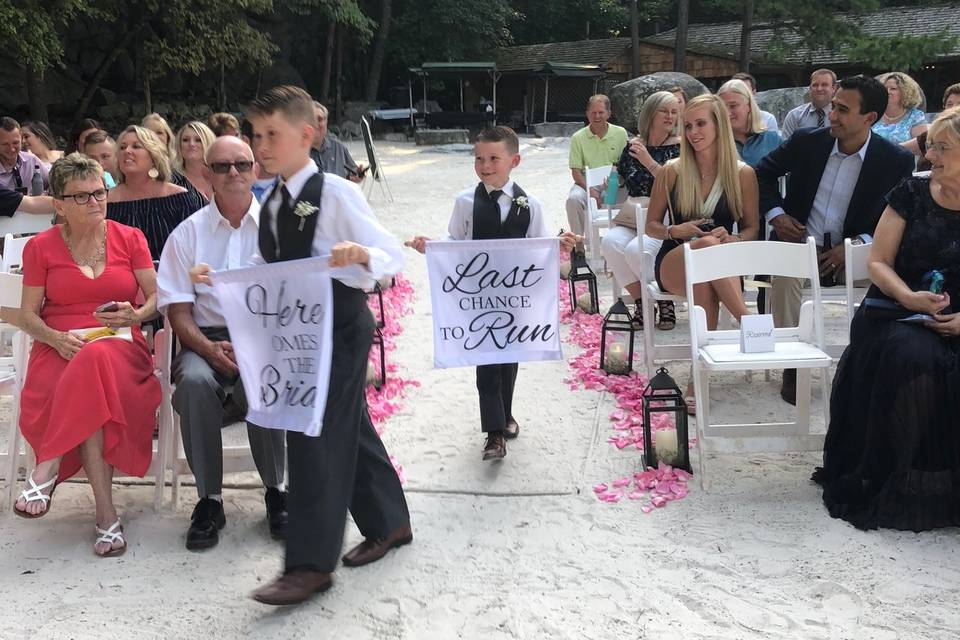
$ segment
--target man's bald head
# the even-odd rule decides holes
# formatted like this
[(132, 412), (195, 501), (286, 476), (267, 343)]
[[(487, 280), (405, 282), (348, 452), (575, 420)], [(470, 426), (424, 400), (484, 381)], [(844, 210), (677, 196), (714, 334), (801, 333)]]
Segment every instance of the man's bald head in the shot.
[(231, 161), (237, 159), (241, 159), (254, 160), (253, 152), (249, 145), (240, 138), (235, 136), (222, 136), (215, 139), (213, 143), (209, 146), (205, 155), (205, 161), (208, 166), (211, 162), (222, 161)]

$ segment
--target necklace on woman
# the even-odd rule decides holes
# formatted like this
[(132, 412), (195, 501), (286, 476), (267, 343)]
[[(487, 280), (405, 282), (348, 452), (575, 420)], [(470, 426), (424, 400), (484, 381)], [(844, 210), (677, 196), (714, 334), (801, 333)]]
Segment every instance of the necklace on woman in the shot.
[(100, 263), (105, 258), (105, 248), (106, 234), (105, 229), (99, 248), (91, 255), (87, 257), (79, 257), (75, 251), (70, 240), (70, 232), (68, 227), (64, 228), (64, 239), (71, 256), (76, 264), (81, 267), (93, 267)]
[(903, 118), (906, 114), (906, 109), (903, 112), (896, 116), (888, 116), (885, 112), (882, 119), (888, 124), (896, 122)]

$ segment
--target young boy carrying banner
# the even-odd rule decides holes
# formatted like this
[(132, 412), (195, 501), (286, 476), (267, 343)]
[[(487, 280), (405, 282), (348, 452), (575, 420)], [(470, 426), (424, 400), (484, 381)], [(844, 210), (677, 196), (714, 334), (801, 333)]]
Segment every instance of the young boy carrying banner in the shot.
[[(480, 240), (552, 237), (546, 227), (540, 202), (511, 180), (510, 173), (520, 164), (519, 140), (515, 132), (508, 127), (498, 126), (480, 132), (474, 141), (475, 171), (481, 182), (474, 188), (463, 191), (457, 196), (448, 228), (449, 240)], [(476, 374), (482, 432), (487, 434), (482, 456), (484, 461), (503, 459), (506, 454), (506, 439), (517, 438), (520, 428), (512, 413), (513, 395), (518, 369), (517, 363), (476, 366)], [(424, 254), (428, 237), (418, 236), (404, 244)], [(570, 232), (560, 236), (561, 245), (567, 251), (573, 247), (578, 237)]]
[(311, 95), (298, 87), (282, 86), (269, 90), (249, 104), (246, 114), (254, 129), (253, 144), (267, 172), (279, 175), (279, 182), (264, 198), (260, 216), (260, 254), (267, 263), (328, 255), (333, 272), (333, 344), (330, 385), (320, 437), (287, 431), (290, 489), (288, 505), (289, 517), (284, 574), (251, 594), (256, 601), (273, 605), (296, 604), (330, 587), (341, 550), (347, 509), (366, 540), (342, 557), (345, 566), (360, 566), (380, 559), (389, 549), (412, 541), (408, 510), (399, 479), (369, 418), (364, 395), (364, 381), (375, 324), (364, 294), (380, 277), (397, 273), (403, 261), (399, 242), (379, 224), (356, 186), (334, 175), (319, 173), (309, 154), (314, 134), (315, 119)]

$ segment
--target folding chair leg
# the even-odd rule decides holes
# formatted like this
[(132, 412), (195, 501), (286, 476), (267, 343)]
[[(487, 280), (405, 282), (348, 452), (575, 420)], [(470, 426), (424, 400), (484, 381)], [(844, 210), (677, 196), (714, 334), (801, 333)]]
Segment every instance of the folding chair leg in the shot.
[(702, 370), (698, 376), (694, 375), (694, 388), (697, 412), (696, 419), (698, 439), (697, 444), (699, 472), (700, 489), (706, 491), (708, 487), (706, 476), (706, 455), (703, 443), (710, 425), (709, 420), (709, 373)]
[(648, 376), (654, 376), (655, 359), (653, 332), (655, 332), (653, 306), (654, 302), (643, 296), (641, 301), (643, 324), (643, 329), (644, 357)]
[[(19, 430), (18, 419), (12, 419), (8, 436), (8, 463), (5, 475), (7, 483), (5, 494), (5, 502), (2, 508), (12, 507), (14, 499), (14, 495), (15, 489), (18, 483), (18, 474), (20, 458), (20, 434)], [(16, 409), (15, 414), (20, 413)]]
[(797, 369), (796, 396), (796, 406), (797, 414), (796, 433), (801, 434), (807, 434), (810, 430), (811, 377), (811, 368)]
[(822, 379), (823, 411), (825, 423), (825, 428), (828, 428), (830, 423), (830, 394), (832, 390), (832, 381), (830, 373), (830, 367), (823, 368)]
[(171, 440), (169, 450), (171, 454), (171, 510), (175, 511), (178, 507), (179, 490), (180, 486), (179, 459), (180, 439), (181, 439), (179, 418), (174, 411), (172, 418), (173, 427), (170, 440)]

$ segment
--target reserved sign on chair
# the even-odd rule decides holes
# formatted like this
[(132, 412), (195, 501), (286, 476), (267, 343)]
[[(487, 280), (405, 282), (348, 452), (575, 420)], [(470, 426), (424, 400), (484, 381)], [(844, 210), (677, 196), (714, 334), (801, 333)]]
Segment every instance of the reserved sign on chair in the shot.
[(741, 322), (740, 349), (742, 353), (758, 353), (775, 351), (774, 323), (772, 314), (742, 315)]

